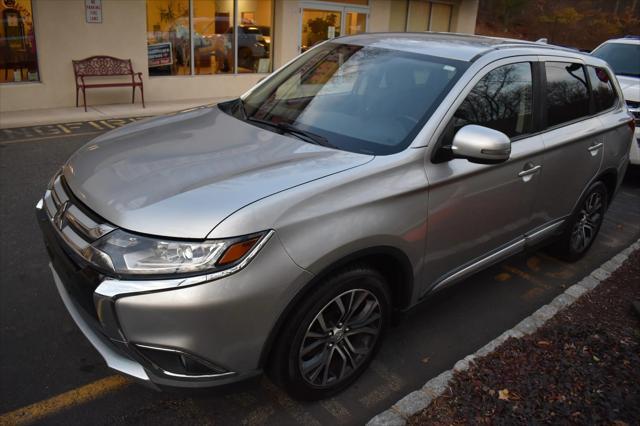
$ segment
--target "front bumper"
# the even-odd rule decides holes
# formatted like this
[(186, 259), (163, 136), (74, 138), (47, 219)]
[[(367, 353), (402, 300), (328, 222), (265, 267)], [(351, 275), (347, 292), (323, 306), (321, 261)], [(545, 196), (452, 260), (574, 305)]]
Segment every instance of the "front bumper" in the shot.
[[(64, 304), (79, 328), (104, 359), (109, 367), (151, 387), (205, 387), (220, 386), (245, 380), (260, 374), (262, 354), (268, 337), (293, 294), (312, 277), (293, 263), (282, 247), (277, 237), (271, 238), (249, 267), (234, 274), (212, 282), (160, 291), (152, 285), (150, 292), (140, 292), (139, 280), (134, 287), (130, 281), (120, 281), (99, 274), (87, 267), (67, 249), (43, 209), (37, 209), (37, 215), (50, 258), (53, 277)], [(175, 358), (197, 360), (200, 366), (210, 367), (208, 371), (187, 372), (166, 367), (166, 363), (157, 361), (161, 352)], [(106, 283), (111, 292), (97, 292)], [(163, 283), (154, 281), (161, 289)]]

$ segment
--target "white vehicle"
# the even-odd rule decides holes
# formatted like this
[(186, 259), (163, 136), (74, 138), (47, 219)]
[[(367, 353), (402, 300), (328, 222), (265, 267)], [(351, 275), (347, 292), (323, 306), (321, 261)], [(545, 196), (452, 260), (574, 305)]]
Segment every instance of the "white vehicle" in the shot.
[(640, 128), (637, 127), (640, 122), (640, 36), (627, 36), (623, 38), (608, 40), (596, 48), (591, 54), (608, 62), (616, 75), (623, 93), (629, 111), (634, 115), (636, 122), (635, 139), (635, 143), (632, 143), (630, 151), (630, 160), (631, 164), (640, 165)]

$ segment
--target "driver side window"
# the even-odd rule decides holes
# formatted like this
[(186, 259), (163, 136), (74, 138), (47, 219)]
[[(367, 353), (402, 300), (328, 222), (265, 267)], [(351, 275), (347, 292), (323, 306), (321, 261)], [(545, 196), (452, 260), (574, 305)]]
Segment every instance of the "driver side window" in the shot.
[(472, 124), (483, 126), (502, 132), (511, 138), (531, 133), (533, 121), (532, 88), (532, 77), (531, 64), (526, 62), (506, 65), (492, 70), (481, 79), (472, 90), (456, 112), (453, 119), (453, 134), (465, 125)]

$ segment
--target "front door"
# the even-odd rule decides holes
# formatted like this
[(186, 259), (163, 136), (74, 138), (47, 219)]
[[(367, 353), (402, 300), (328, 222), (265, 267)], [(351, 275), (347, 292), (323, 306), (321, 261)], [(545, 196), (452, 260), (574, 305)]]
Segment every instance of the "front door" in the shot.
[(300, 10), (301, 18), (299, 52), (303, 53), (310, 48), (323, 41), (343, 35), (351, 35), (366, 32), (368, 23), (368, 9), (364, 8), (338, 5), (334, 6), (321, 3), (304, 3)]
[(522, 249), (524, 234), (530, 230), (532, 205), (538, 190), (544, 147), (541, 136), (533, 134), (533, 83), (531, 62), (523, 61), (494, 67), (479, 80), (456, 111), (439, 143), (449, 145), (456, 131), (465, 125), (474, 124), (498, 130), (509, 136), (512, 142), (511, 156), (506, 162), (494, 165), (474, 164), (465, 159), (434, 159), (427, 162), (426, 170), (429, 183), (427, 241), (425, 261), (426, 283), (424, 291), (450, 283), (486, 265)]

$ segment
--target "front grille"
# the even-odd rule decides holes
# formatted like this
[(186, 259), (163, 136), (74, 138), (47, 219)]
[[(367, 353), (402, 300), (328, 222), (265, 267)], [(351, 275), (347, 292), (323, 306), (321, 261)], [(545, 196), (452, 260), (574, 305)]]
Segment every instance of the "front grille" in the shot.
[(79, 203), (68, 189), (62, 174), (58, 174), (54, 178), (44, 196), (44, 204), (46, 212), (54, 227), (71, 249), (79, 255), (94, 241), (115, 229), (114, 227), (100, 220)]
[(62, 281), (69, 294), (84, 312), (89, 315), (92, 321), (97, 323), (97, 317), (93, 299), (93, 294), (100, 281), (100, 274), (83, 261), (83, 251), (87, 249), (91, 243), (115, 228), (101, 220), (92, 212), (76, 199), (66, 184), (62, 175), (58, 173), (52, 180), (43, 198), (42, 228), (49, 255), (58, 273), (63, 277)]

